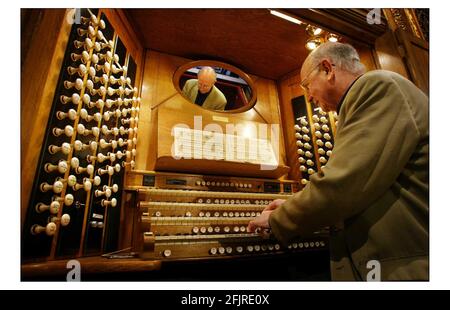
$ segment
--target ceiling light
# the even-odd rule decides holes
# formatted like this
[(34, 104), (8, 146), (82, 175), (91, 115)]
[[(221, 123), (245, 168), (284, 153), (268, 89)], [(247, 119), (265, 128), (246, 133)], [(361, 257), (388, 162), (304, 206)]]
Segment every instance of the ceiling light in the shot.
[(308, 25), (306, 28), (307, 33), (311, 36), (315, 36), (320, 35), (323, 31), (322, 29), (311, 25)]
[(272, 14), (276, 16), (284, 19), (299, 25), (303, 23), (303, 22), (297, 19), (285, 14), (275, 10), (269, 10), (271, 14)]
[(330, 33), (327, 36), (327, 41), (333, 42), (337, 42), (339, 39), (339, 38), (336, 34)]
[(323, 38), (318, 36), (316, 36), (308, 39), (306, 44), (306, 48), (311, 51), (318, 47), (318, 46), (324, 42)]

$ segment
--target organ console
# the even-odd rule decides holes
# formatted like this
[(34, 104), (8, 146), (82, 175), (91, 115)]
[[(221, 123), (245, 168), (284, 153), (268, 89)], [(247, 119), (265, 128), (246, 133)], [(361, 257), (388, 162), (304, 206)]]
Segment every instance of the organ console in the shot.
[(273, 237), (263, 237), (258, 233), (247, 233), (247, 225), (250, 220), (261, 214), (262, 210), (274, 199), (286, 199), (300, 188), (298, 183), (293, 181), (279, 181), (271, 179), (262, 179), (166, 173), (128, 172), (135, 180), (127, 186), (126, 190), (133, 193), (139, 213), (139, 225), (137, 247), (141, 249), (140, 257), (144, 259), (156, 259), (173, 260), (191, 258), (251, 257), (257, 255), (269, 256), (281, 253), (320, 249), (324, 249), (327, 244), (326, 234), (321, 232), (293, 242), (287, 248), (283, 248)]
[[(144, 258), (168, 258), (217, 257), (223, 255), (231, 256), (250, 255), (258, 254), (259, 250), (265, 254), (272, 254), (281, 251), (281, 245), (273, 238), (263, 238), (257, 233), (247, 233), (246, 229), (249, 221), (259, 215), (266, 205), (274, 199), (288, 197), (284, 194), (278, 194), (227, 192), (214, 192), (149, 189), (140, 191), (139, 195), (145, 196), (147, 201), (140, 202), (139, 207), (142, 211), (141, 224), (144, 231), (143, 238), (143, 249), (140, 255)], [(322, 249), (326, 244), (326, 239), (322, 236), (313, 236), (309, 239), (304, 239), (293, 242), (289, 245), (288, 250), (294, 250), (301, 249), (307, 243)], [(293, 248), (293, 243), (300, 247)], [(221, 250), (227, 248), (226, 252)]]
[[(51, 276), (60, 260), (75, 259), (95, 265), (91, 272), (99, 277), (113, 259), (121, 259), (120, 267), (132, 273), (138, 264), (145, 264), (148, 271), (160, 271), (144, 275), (148, 279), (184, 278), (190, 268), (171, 273), (172, 268), (195, 263), (196, 277), (214, 279), (214, 271), (223, 269), (232, 272), (223, 262), (235, 263), (234, 280), (245, 279), (250, 269), (270, 264), (275, 267), (271, 277), (264, 280), (278, 279), (275, 272), (296, 269), (301, 276), (288, 275), (283, 278), (304, 279), (310, 270), (328, 280), (328, 230), (324, 229), (294, 240), (284, 246), (268, 231), (247, 232), (247, 223), (257, 217), (274, 199), (288, 199), (308, 184), (310, 176), (321, 171), (332, 156), (337, 123), (337, 113), (323, 111), (310, 103), (300, 88), (300, 63), (309, 53), (305, 47), (287, 46), (279, 40), (269, 49), (253, 35), (243, 33), (244, 21), (239, 10), (231, 10), (231, 21), (218, 25), (211, 22), (228, 10), (213, 10), (202, 15), (197, 10), (141, 10), (81, 9), (79, 22), (67, 24), (69, 9), (52, 15), (44, 9), (40, 35), (47, 41), (45, 25), (60, 25), (59, 35), (49, 41), (50, 51), (41, 51), (31, 44), (23, 70), (25, 76), (22, 99), (22, 231), (21, 250), (23, 279), (37, 279)], [(218, 83), (228, 102), (224, 112), (204, 108), (191, 102), (182, 93), (183, 82), (195, 76), (202, 65), (217, 68)], [(201, 44), (172, 37), (162, 24), (176, 32), (200, 21), (223, 30), (215, 33), (230, 33), (253, 46), (259, 46), (253, 53), (222, 45), (225, 40), (209, 42), (223, 48), (202, 51)], [(283, 31), (290, 28), (263, 10), (249, 10), (267, 20), (273, 38), (289, 37)], [(373, 41), (356, 45), (367, 68), (374, 69), (382, 62), (374, 61)], [(293, 63), (266, 66), (271, 56), (280, 54), (276, 46), (285, 49)], [(194, 55), (206, 55), (211, 59), (225, 59), (244, 68), (247, 72), (223, 62), (193, 59)], [(360, 26), (370, 35), (367, 40), (381, 35), (385, 28)], [(335, 27), (330, 18), (328, 29), (347, 30), (345, 19)], [(306, 9), (320, 24), (327, 20)], [(169, 38), (177, 40), (176, 46), (167, 43)], [(43, 79), (39, 72), (47, 72), (48, 78)], [(37, 86), (43, 91), (35, 96)], [(348, 36), (347, 40), (354, 43), (354, 37)], [(308, 40), (306, 32), (300, 39)]]

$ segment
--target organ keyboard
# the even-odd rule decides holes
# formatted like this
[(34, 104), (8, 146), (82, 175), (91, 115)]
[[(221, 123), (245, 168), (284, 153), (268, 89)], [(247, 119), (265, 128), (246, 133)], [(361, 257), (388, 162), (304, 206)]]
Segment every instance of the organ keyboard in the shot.
[[(191, 175), (175, 173), (142, 173), (142, 184), (130, 184), (125, 188), (135, 192), (137, 197), (138, 218), (137, 247), (142, 259), (174, 260), (183, 259), (203, 259), (231, 257), (251, 257), (323, 249), (327, 246), (327, 237), (325, 233), (319, 232), (295, 241), (284, 247), (271, 235), (266, 232), (247, 233), (247, 224), (260, 214), (269, 203), (276, 199), (287, 199), (299, 188), (296, 182), (266, 179), (238, 178), (231, 177)], [(191, 188), (204, 188), (199, 190)], [(150, 176), (151, 182), (147, 182)]]

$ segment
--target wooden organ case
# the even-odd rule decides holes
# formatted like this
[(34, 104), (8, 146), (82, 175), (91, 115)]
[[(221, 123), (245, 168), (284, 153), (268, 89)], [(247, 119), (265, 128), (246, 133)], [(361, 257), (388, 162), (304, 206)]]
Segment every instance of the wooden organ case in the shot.
[[(323, 230), (297, 240), (283, 248), (274, 237), (246, 231), (247, 223), (259, 214), (273, 199), (286, 199), (307, 184), (310, 175), (319, 171), (332, 154), (338, 116), (313, 107), (305, 98), (300, 88), (298, 60), (290, 67), (271, 68), (254, 64), (268, 56), (253, 61), (251, 52), (237, 57), (239, 48), (230, 44), (230, 52), (205, 45), (203, 54), (191, 45), (189, 35), (175, 47), (168, 38), (180, 26), (177, 21), (187, 19), (186, 26), (201, 19), (216, 25), (215, 19), (223, 21), (213, 36), (227, 38), (227, 27), (234, 29), (232, 15), (246, 14), (265, 18), (273, 26), (264, 28), (286, 30), (283, 21), (268, 19), (266, 10), (210, 10), (204, 14), (195, 10), (136, 10), (84, 9), (80, 10), (39, 10), (22, 13), (34, 30), (31, 36), (22, 33), (22, 187), (21, 195), (22, 233), (21, 251), (23, 280), (65, 277), (67, 259), (79, 259), (85, 279), (290, 280), (328, 280), (327, 230)], [(230, 69), (249, 82), (254, 100), (249, 100), (248, 107), (226, 112), (207, 110), (189, 102), (182, 94), (177, 80), (200, 54), (241, 65), (249, 74), (223, 62), (209, 60), (201, 64)], [(410, 75), (412, 56), (405, 61), (398, 51), (392, 51), (391, 42), (409, 36), (386, 30), (386, 24), (369, 29), (364, 40), (358, 41), (361, 30), (353, 31), (343, 21), (331, 28), (334, 12), (291, 9), (285, 12), (339, 34), (341, 29), (345, 41), (354, 44), (368, 69), (388, 68), (411, 78), (417, 77), (424, 86), (424, 78)], [(175, 25), (165, 30), (157, 25), (169, 18)], [(54, 52), (38, 63), (43, 54), (38, 49), (48, 47)], [(253, 158), (252, 143), (265, 147)], [(260, 272), (268, 263), (272, 271), (261, 277)], [(300, 59), (308, 56), (302, 41)], [(229, 159), (227, 151), (244, 157)], [(56, 30), (51, 36), (46, 33), (47, 28)], [(354, 12), (339, 11), (354, 18)], [(361, 25), (366, 16), (359, 12)], [(25, 103), (34, 98), (36, 106)], [(234, 141), (231, 145), (225, 144), (228, 138)], [(44, 37), (48, 46), (41, 46)], [(26, 76), (35, 83), (27, 83)]]

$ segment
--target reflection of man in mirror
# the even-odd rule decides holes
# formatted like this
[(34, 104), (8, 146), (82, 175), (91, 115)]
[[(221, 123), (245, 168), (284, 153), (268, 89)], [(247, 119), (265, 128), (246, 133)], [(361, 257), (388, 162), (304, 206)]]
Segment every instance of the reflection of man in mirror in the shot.
[(194, 103), (208, 109), (214, 110), (218, 110), (223, 111), (227, 103), (226, 98), (222, 92), (214, 85), (216, 81), (216, 74), (213, 68), (206, 66), (199, 71), (197, 75), (197, 79), (193, 79), (187, 80), (183, 88), (183, 94), (190, 100)]

